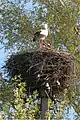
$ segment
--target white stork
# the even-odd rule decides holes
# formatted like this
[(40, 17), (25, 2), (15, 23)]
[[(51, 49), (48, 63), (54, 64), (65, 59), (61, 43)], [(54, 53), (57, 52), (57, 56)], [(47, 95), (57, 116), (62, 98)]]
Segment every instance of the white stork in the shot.
[(43, 40), (45, 40), (48, 35), (48, 25), (46, 23), (44, 27), (46, 28), (44, 29), (42, 29), (38, 31), (34, 34), (33, 42), (37, 40), (39, 40), (39, 45), (41, 49), (43, 46)]

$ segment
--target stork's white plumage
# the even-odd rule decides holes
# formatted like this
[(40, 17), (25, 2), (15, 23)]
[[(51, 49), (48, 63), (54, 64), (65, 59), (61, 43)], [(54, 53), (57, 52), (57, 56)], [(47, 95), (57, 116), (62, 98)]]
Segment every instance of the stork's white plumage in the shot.
[(50, 87), (49, 83), (46, 83), (46, 87), (50, 92)]
[(45, 29), (41, 29), (41, 30), (36, 32), (34, 35), (33, 41), (39, 40), (39, 44), (41, 49), (43, 46), (43, 40), (45, 40), (45, 39), (48, 35), (48, 25), (46, 23), (44, 27), (45, 27)]

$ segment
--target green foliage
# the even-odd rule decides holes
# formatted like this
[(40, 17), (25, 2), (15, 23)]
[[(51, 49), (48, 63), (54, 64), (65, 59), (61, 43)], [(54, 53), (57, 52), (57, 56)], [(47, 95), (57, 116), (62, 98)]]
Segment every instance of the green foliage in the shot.
[(40, 117), (40, 105), (39, 107), (40, 103), (39, 105), (40, 100), (36, 98), (38, 97), (38, 95), (37, 91), (34, 91), (33, 95), (30, 95), (28, 99), (27, 97), (26, 104), (27, 109), (28, 107), (28, 112), (29, 118), (27, 119), (33, 119), (31, 118), (35, 119), (39, 119)]
[(28, 41), (30, 41), (31, 37), (33, 34), (31, 21), (29, 19), (28, 12), (25, 12), (23, 8), (23, 6), (21, 6), (12, 2), (7, 2), (9, 3), (5, 4), (2, 1), (1, 14), (1, 27), (0, 29), (2, 37), (1, 36), (1, 41), (3, 41), (3, 45), (4, 43), (6, 49), (15, 48), (16, 46), (18, 50), (22, 45), (24, 48), (25, 44), (30, 44), (28, 43), (29, 42), (25, 43), (26, 39)]
[(17, 77), (14, 78), (13, 79), (15, 83), (14, 84), (18, 86), (14, 89), (14, 100), (13, 105), (14, 103), (14, 108), (15, 108), (13, 113), (14, 119), (18, 120), (22, 119), (20, 120), (26, 120), (30, 119), (31, 120), (35, 120), (35, 117), (37, 120), (40, 116), (39, 113), (40, 115), (39, 111), (39, 107), (37, 98), (38, 94), (36, 90), (33, 94), (34, 95), (27, 96), (26, 92), (27, 94), (26, 87), (26, 83), (24, 82), (20, 82), (21, 77), (19, 75), (18, 78), (20, 79), (17, 79)]
[(66, 107), (67, 107), (69, 103), (69, 99), (67, 95), (68, 92), (66, 88), (64, 91), (64, 97), (60, 104), (60, 106), (59, 104), (57, 109), (58, 111), (57, 116), (57, 120), (61, 120), (63, 117), (63, 112), (65, 108)]
[[(77, 18), (79, 11), (79, 5), (75, 6), (77, 5), (71, 1), (72, 2), (67, 1), (63, 3), (65, 3), (65, 6), (61, 6), (63, 5), (59, 2), (57, 0), (56, 2), (54, 1), (48, 2), (50, 1), (43, 3), (45, 4), (45, 8), (47, 9), (46, 17), (45, 18), (46, 22), (51, 23), (52, 28), (51, 29), (52, 33), (53, 31), (53, 36), (55, 35), (55, 41), (53, 37), (53, 41), (54, 40), (55, 47), (59, 45), (60, 44), (62, 44), (66, 46), (69, 51), (74, 52), (74, 51), (77, 45), (78, 46), (80, 43), (80, 42), (76, 36), (76, 34), (74, 30), (75, 25), (76, 27)], [(72, 47), (73, 45), (73, 49)]]
[(1, 110), (4, 114), (4, 119), (6, 115), (7, 116), (11, 116), (10, 109), (11, 104), (13, 100), (13, 85), (2, 77), (2, 75), (0, 72), (0, 112)]
[[(78, 14), (79, 14), (79, 1), (75, 2), (76, 1), (65, 1), (64, 3), (64, 7), (61, 3), (61, 0), (54, 2), (56, 1), (46, 1), (46, 3), (44, 0), (42, 1), (36, 2), (38, 1), (33, 1), (33, 6), (31, 10), (26, 10), (28, 9), (24, 7), (25, 4), (23, 3), (22, 5), (21, 1), (19, 4), (19, 0), (17, 3), (9, 2), (4, 4), (3, 2), (2, 2), (1, 15), (2, 13), (1, 22), (1, 33), (3, 34), (7, 41), (5, 45), (6, 48), (9, 48), (17, 46), (18, 51), (21, 47), (25, 48), (25, 44), (28, 50), (29, 44), (32, 48), (32, 46), (31, 42), (30, 42), (33, 36), (33, 31), (39, 28), (40, 28), (40, 24), (42, 24), (42, 22), (46, 22), (52, 25), (50, 25), (51, 36), (53, 37), (54, 47), (57, 47), (58, 49), (59, 45), (64, 45), (69, 51), (74, 52), (76, 47), (80, 44), (80, 42), (78, 39), (75, 31), (74, 28), (76, 26)], [(36, 4), (37, 2), (37, 6), (35, 6)], [(6, 7), (7, 5), (8, 3), (8, 7)]]
[(19, 85), (18, 83), (18, 88), (14, 89), (14, 98), (15, 96), (14, 103), (15, 110), (14, 115), (14, 119), (19, 120), (21, 119), (22, 120), (26, 119), (25, 120), (27, 119), (26, 112), (26, 110), (25, 105), (23, 99), (26, 95), (25, 84), (26, 83), (20, 83)]
[[(63, 112), (65, 104), (68, 102), (69, 106), (73, 106), (78, 115), (80, 114), (80, 110), (79, 106), (80, 102), (79, 97), (80, 99), (80, 84), (77, 83), (80, 81), (80, 57), (79, 53), (76, 52), (76, 48), (80, 45), (80, 38), (77, 34), (74, 28), (76, 28), (76, 24), (78, 20), (78, 17), (80, 13), (80, 0), (46, 0), (48, 1), (42, 0), (38, 0), (40, 1), (34, 0), (23, 0), (23, 3), (19, 0), (15, 1), (17, 2), (12, 1), (4, 0), (0, 2), (0, 9), (1, 13), (0, 20), (0, 43), (7, 49), (12, 49), (14, 52), (19, 51), (21, 52), (25, 50), (29, 51), (38, 48), (38, 43), (33, 43), (32, 41), (33, 35), (35, 30), (37, 30), (42, 27), (42, 22), (49, 23), (50, 32), (50, 38), (52, 38), (52, 44), (54, 49), (68, 51), (75, 55), (77, 70), (76, 75), (77, 73), (76, 79), (76, 83), (73, 88), (73, 84), (70, 90), (65, 97), (65, 99), (61, 103), (58, 108), (60, 109), (60, 111), (57, 115), (58, 118), (62, 117)], [(24, 104), (24, 100), (23, 99), (26, 94), (25, 85), (25, 83), (21, 83), (19, 84), (19, 88), (16, 88), (13, 93), (14, 85), (14, 84), (7, 82), (2, 79), (1, 78), (0, 85), (0, 101), (2, 101), (2, 104), (0, 103), (1, 108), (0, 109), (4, 111), (4, 113), (8, 115), (9, 113), (10, 106), (13, 101), (13, 95), (14, 93), (15, 99), (14, 101), (16, 110), (15, 109), (15, 114), (14, 116), (16, 120), (19, 119), (30, 119), (34, 120), (36, 115), (39, 119), (39, 115), (37, 116), (38, 112), (40, 115), (39, 110), (39, 106), (37, 106), (38, 101), (37, 98), (37, 93), (34, 93), (32, 97), (26, 99), (26, 104)], [(27, 2), (32, 2), (32, 9), (27, 9), (29, 8), (25, 7)], [(25, 106), (29, 107), (30, 110), (26, 110)], [(66, 97), (67, 95), (68, 97), (67, 99)], [(69, 101), (67, 101), (68, 99), (69, 98)]]

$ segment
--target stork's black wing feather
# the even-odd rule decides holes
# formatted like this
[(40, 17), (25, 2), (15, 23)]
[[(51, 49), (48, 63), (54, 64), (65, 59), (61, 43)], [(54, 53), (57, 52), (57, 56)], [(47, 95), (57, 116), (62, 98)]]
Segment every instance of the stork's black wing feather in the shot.
[(34, 37), (35, 36), (39, 37), (41, 31), (36, 31), (38, 32), (34, 33)]
[(41, 31), (38, 31), (34, 33), (33, 43), (35, 40), (36, 42), (36, 38), (39, 38), (40, 34)]
[(33, 42), (37, 41), (36, 40), (35, 36), (33, 39)]

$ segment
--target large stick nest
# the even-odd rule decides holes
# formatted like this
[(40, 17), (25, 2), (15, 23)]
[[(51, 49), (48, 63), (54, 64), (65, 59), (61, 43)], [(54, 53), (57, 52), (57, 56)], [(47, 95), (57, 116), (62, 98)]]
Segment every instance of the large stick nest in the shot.
[(50, 96), (53, 97), (53, 95), (59, 94), (59, 93), (63, 92), (63, 91), (66, 87), (70, 85), (70, 79), (74, 71), (74, 67), (73, 56), (72, 58), (71, 54), (63, 52), (59, 52), (51, 51), (52, 50), (45, 51), (41, 50), (41, 51), (32, 52), (28, 52), (20, 54), (15, 55), (11, 55), (9, 59), (7, 60), (6, 65), (5, 67), (8, 73), (11, 78), (18, 75), (21, 75), (21, 81), (26, 81), (27, 85), (27, 91), (29, 87), (32, 93), (34, 90), (38, 90), (40, 93), (40, 90), (44, 88), (46, 90), (47, 90), (46, 83), (48, 83), (50, 87), (50, 92), (48, 91)]

